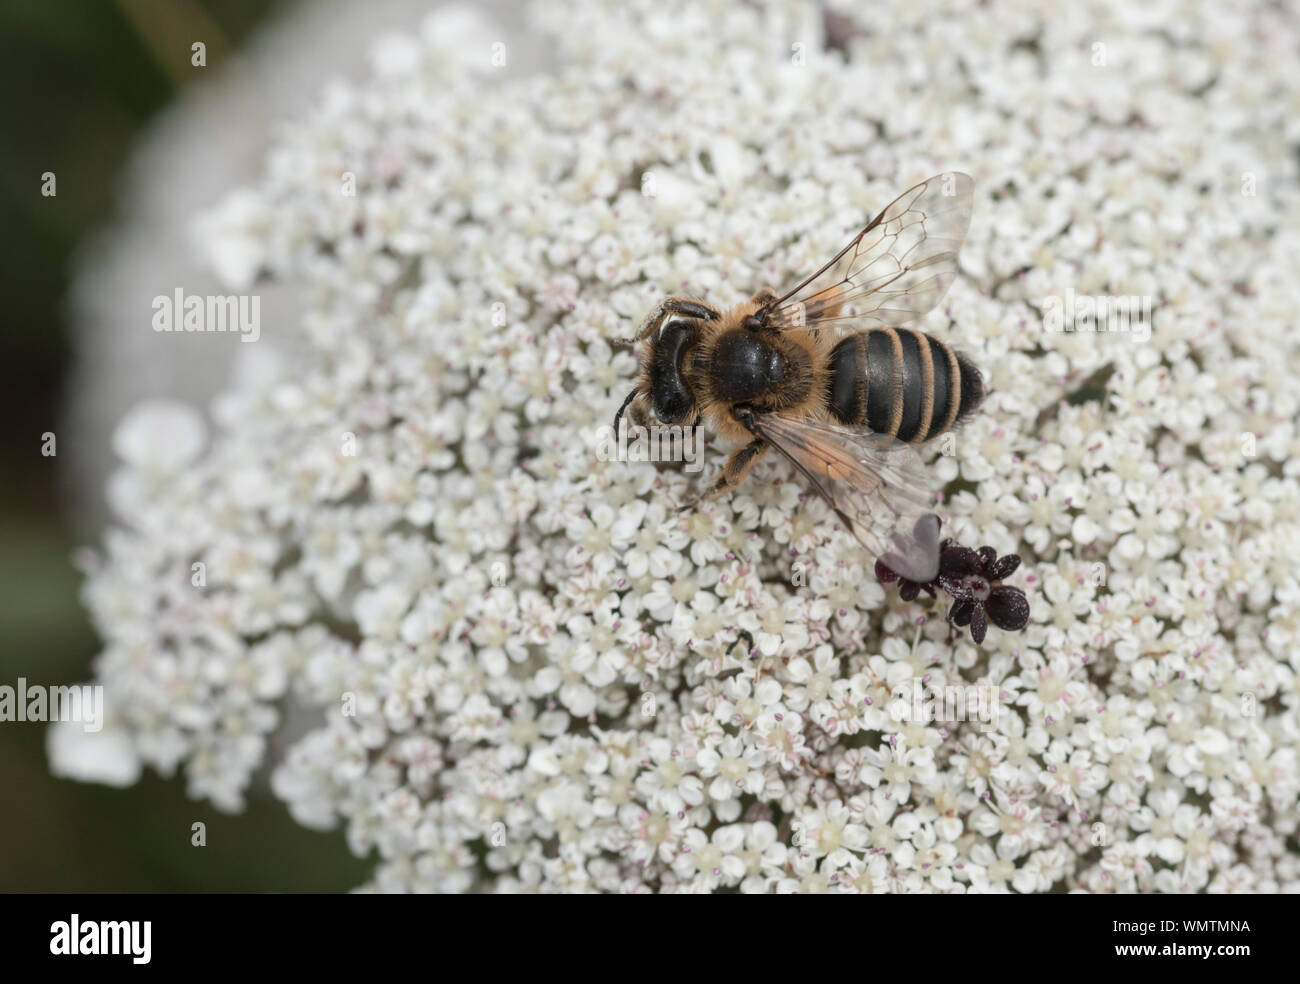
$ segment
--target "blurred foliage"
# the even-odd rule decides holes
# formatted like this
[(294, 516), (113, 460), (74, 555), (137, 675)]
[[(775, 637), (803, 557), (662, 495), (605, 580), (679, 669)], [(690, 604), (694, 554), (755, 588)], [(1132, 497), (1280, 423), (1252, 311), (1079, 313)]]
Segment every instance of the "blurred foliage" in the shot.
[[(14, 685), (19, 675), (48, 686), (86, 680), (98, 643), (77, 597), (80, 578), (69, 562), (76, 543), (60, 515), (56, 490), (56, 459), (40, 455), (41, 434), (55, 429), (69, 347), (65, 304), (71, 264), (82, 238), (112, 217), (119, 179), (134, 139), (185, 80), (191, 40), (206, 40), (209, 72), (280, 5), (262, 0), (8, 0), (0, 8), (0, 190), (0, 282), (4, 300), (0, 347), (0, 545), (0, 684)], [(182, 779), (164, 780), (150, 774), (136, 787), (120, 790), (53, 779), (45, 760), (43, 724), (5, 723), (0, 725), (0, 891), (338, 891), (363, 881), (368, 864), (349, 855), (341, 835), (305, 832), (270, 795), (254, 795), (246, 813), (231, 817), (186, 797)], [(48, 170), (57, 174), (57, 196), (41, 196), (41, 175)], [(191, 847), (191, 824), (207, 824), (207, 847)]]

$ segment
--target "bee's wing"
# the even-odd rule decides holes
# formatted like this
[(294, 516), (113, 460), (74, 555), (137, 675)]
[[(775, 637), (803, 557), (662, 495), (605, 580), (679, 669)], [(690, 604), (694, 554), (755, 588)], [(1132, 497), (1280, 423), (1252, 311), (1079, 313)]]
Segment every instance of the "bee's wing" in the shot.
[(768, 307), (768, 324), (779, 329), (840, 325), (852, 322), (861, 327), (903, 325), (923, 315), (940, 301), (955, 278), (958, 252), (968, 232), (972, 209), (973, 180), (962, 172), (949, 172), (935, 176), (901, 194), (820, 270)]
[(851, 428), (807, 418), (795, 418), (773, 413), (754, 417), (750, 430), (776, 448), (804, 475), (851, 532), (876, 558), (884, 560), (891, 569), (907, 578), (923, 582), (932, 580), (938, 569), (938, 525), (935, 519), (932, 532), (922, 517), (928, 515), (932, 498), (924, 465), (913, 446), (865, 428)]

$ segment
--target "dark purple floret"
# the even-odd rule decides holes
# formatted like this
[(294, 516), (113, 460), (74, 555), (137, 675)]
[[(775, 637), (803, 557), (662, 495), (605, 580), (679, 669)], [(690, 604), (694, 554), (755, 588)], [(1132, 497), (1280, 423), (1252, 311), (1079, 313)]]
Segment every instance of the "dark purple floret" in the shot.
[(927, 591), (932, 597), (936, 596), (935, 581), (923, 582), (914, 581), (901, 576), (892, 570), (882, 561), (878, 560), (875, 564), (875, 573), (879, 582), (886, 584), (898, 581), (900, 585), (900, 597), (907, 602), (915, 599), (921, 590)]
[(900, 582), (900, 598), (906, 601), (914, 600), (922, 590), (937, 598), (936, 587), (955, 599), (947, 614), (948, 623), (961, 629), (969, 626), (972, 638), (978, 645), (984, 640), (989, 622), (1006, 631), (1019, 631), (1027, 625), (1030, 610), (1028, 599), (1020, 588), (1001, 583), (1018, 569), (1022, 559), (1013, 553), (999, 558), (994, 548), (987, 546), (974, 550), (963, 546), (951, 539), (945, 539), (940, 546), (939, 572), (932, 581), (921, 583), (903, 578), (881, 561), (876, 561), (875, 572), (880, 583)]

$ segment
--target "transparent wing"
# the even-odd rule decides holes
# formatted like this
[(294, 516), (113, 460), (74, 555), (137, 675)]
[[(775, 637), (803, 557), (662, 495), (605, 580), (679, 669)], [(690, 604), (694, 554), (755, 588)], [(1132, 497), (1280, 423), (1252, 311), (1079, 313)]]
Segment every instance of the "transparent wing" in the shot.
[(926, 469), (913, 446), (867, 429), (856, 429), (810, 419), (769, 414), (754, 417), (749, 429), (766, 440), (803, 474), (854, 536), (878, 559), (885, 559), (890, 568), (914, 581), (931, 581), (938, 571), (938, 527), (936, 519), (933, 538), (928, 535), (928, 526), (918, 521), (929, 514), (932, 501)]
[(779, 329), (850, 324), (859, 327), (904, 325), (931, 310), (947, 292), (956, 274), (958, 252), (968, 232), (972, 209), (973, 180), (962, 172), (949, 172), (935, 176), (901, 194), (820, 270), (767, 308), (768, 324)]

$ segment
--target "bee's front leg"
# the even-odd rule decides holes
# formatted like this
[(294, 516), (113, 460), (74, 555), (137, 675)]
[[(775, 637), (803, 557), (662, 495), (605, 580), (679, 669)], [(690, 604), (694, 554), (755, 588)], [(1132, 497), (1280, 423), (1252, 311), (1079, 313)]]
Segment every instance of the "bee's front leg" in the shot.
[(641, 341), (655, 332), (667, 317), (673, 314), (696, 320), (715, 320), (720, 317), (720, 313), (710, 306), (688, 298), (671, 296), (664, 299), (644, 320), (634, 336), (627, 341), (633, 343)]

